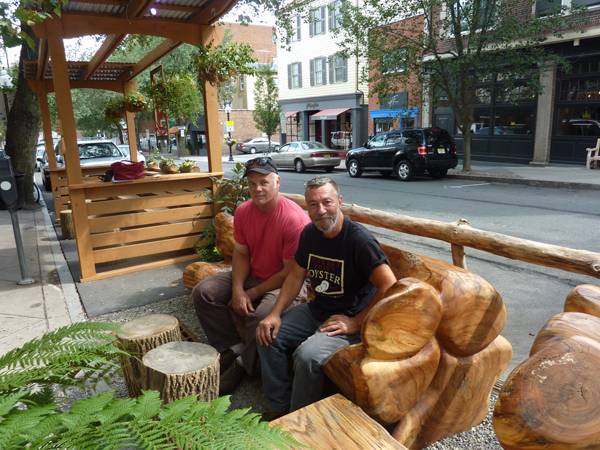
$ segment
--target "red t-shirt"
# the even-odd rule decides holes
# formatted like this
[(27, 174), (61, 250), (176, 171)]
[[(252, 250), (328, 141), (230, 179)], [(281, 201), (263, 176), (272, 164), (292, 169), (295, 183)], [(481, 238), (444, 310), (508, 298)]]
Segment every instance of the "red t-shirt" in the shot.
[(261, 212), (256, 204), (251, 200), (244, 203), (235, 210), (234, 231), (234, 238), (237, 244), (248, 246), (251, 257), (251, 275), (258, 279), (262, 282), (283, 268), (283, 259), (293, 260), (297, 248), (300, 234), (306, 224), (310, 223), (310, 219), (305, 211), (295, 203), (285, 197), (281, 196), (278, 205), (272, 212), (266, 213)]

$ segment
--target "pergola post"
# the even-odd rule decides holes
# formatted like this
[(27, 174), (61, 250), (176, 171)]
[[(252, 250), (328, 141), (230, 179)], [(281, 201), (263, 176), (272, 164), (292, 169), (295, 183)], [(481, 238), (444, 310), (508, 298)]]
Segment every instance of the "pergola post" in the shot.
[[(126, 114), (126, 120), (127, 128), (128, 142), (130, 150), (130, 160), (137, 162), (138, 160), (137, 147), (136, 143), (135, 126), (134, 113), (127, 111)], [(123, 94), (126, 94), (128, 90), (136, 91), (137, 87), (137, 82), (124, 82), (123, 85)]]

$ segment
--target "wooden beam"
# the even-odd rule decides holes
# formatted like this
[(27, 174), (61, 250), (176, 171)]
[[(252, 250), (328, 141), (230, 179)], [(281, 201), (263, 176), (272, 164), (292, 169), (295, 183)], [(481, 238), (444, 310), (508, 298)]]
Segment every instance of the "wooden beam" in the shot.
[[(156, 36), (196, 45), (205, 29), (211, 29), (209, 25), (200, 25), (182, 21), (178, 21), (156, 18), (133, 19), (117, 18), (112, 16), (63, 11), (61, 20), (64, 32), (64, 39), (96, 34), (138, 34)], [(33, 28), (37, 38), (47, 38), (47, 31), (40, 26), (42, 24), (36, 24)]]
[[(87, 80), (89, 81), (71, 80), (70, 85), (71, 89), (97, 89), (108, 90), (120, 93), (123, 93), (123, 82), (119, 81), (103, 81)], [(31, 87), (34, 92), (37, 93), (38, 86), (44, 86), (45, 92), (50, 93), (55, 91), (54, 84), (52, 79), (47, 79), (39, 81), (33, 80), (28, 80)]]
[[(237, 4), (237, 0), (231, 0), (223, 3), (213, 2), (208, 5), (192, 18), (188, 22), (191, 24), (211, 24), (219, 19), (228, 12)], [(215, 3), (217, 3), (219, 7), (218, 8), (214, 7)]]
[[(89, 62), (86, 68), (84, 68), (79, 78), (81, 80), (87, 80), (91, 77), (113, 52), (118, 45), (122, 42), (126, 35), (124, 34), (110, 34)], [(39, 62), (38, 64), (38, 71), (39, 69)]]
[(37, 65), (36, 80), (44, 80), (47, 70), (49, 62), (49, 53), (48, 44), (46, 39), (40, 39), (39, 46), (38, 60)]
[(126, 8), (126, 11), (122, 15), (122, 17), (127, 18), (138, 18), (142, 17), (145, 13), (153, 4), (154, 0), (131, 0)]
[(128, 81), (134, 78), (156, 62), (180, 46), (182, 42), (167, 39), (151, 51), (136, 64), (135, 64), (131, 70), (124, 73), (121, 77), (121, 81)]

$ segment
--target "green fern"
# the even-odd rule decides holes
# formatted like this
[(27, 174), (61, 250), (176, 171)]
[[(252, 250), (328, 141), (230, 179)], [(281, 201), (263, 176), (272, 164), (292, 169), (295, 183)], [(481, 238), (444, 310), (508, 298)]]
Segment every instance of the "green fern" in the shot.
[(75, 324), (44, 335), (4, 355), (0, 360), (0, 449), (68, 449), (97, 450), (134, 448), (151, 450), (176, 449), (251, 449), (305, 447), (278, 427), (269, 428), (268, 424), (259, 422), (259, 415), (249, 413), (249, 409), (227, 412), (230, 405), (229, 397), (218, 398), (211, 403), (199, 402), (196, 396), (187, 397), (163, 406), (157, 391), (146, 391), (137, 399), (116, 399), (112, 391), (78, 401), (66, 412), (62, 412), (50, 394), (49, 384), (81, 385), (86, 381), (101, 378), (114, 368), (119, 357), (128, 354), (115, 345), (115, 338), (109, 333), (119, 330), (117, 325), (96, 322)]

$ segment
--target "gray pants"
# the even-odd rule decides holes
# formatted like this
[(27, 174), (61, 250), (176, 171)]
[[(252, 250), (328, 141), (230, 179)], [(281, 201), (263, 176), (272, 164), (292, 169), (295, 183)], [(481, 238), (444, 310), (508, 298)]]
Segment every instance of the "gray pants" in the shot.
[[(192, 296), (197, 316), (210, 344), (217, 349), (234, 346), (242, 341), (233, 321), (228, 304), (232, 296), (232, 283), (231, 272), (226, 272), (206, 279), (196, 285), (192, 292)], [(270, 313), (279, 295), (280, 289), (276, 289), (266, 293), (262, 298), (253, 303), (255, 313), (249, 313), (245, 320), (247, 338), (241, 357), (247, 373), (251, 376), (255, 375), (257, 354), (255, 334), (259, 323)], [(298, 296), (292, 304), (286, 311), (306, 300), (310, 287), (310, 282), (305, 282)], [(247, 290), (260, 284), (259, 280), (249, 275), (244, 284), (244, 289)]]

